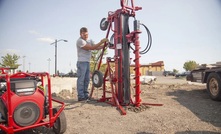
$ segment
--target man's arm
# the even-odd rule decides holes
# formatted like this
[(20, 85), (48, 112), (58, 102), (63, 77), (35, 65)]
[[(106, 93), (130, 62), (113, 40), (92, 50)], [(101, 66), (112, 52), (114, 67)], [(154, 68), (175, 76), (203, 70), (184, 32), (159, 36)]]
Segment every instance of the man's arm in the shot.
[(105, 46), (103, 45), (100, 46), (95, 49), (98, 50), (99, 50), (103, 48)]
[(100, 49), (103, 47), (101, 45), (109, 40), (106, 38), (103, 39), (98, 43), (94, 45), (86, 44), (85, 46), (81, 47), (86, 50), (93, 50)]

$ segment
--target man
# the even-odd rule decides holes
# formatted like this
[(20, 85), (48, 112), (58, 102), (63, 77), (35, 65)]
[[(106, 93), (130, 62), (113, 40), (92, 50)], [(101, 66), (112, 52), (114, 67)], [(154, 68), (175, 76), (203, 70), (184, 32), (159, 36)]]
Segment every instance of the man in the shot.
[(102, 44), (108, 41), (109, 40), (105, 38), (100, 41), (99, 43), (95, 44), (92, 40), (88, 40), (88, 31), (86, 27), (82, 27), (80, 30), (80, 37), (77, 41), (76, 45), (77, 49), (77, 58), (78, 56), (77, 65), (77, 77), (78, 77), (77, 81), (77, 85), (78, 101), (88, 100), (88, 87), (90, 79), (90, 64), (91, 54), (91, 50), (98, 50), (102, 48), (103, 48)]

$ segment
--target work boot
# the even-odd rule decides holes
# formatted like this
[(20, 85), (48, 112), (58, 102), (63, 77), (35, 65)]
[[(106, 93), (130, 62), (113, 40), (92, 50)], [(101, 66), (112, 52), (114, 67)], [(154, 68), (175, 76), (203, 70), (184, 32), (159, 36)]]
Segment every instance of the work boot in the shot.
[(83, 98), (78, 98), (78, 101), (85, 101), (87, 99)]

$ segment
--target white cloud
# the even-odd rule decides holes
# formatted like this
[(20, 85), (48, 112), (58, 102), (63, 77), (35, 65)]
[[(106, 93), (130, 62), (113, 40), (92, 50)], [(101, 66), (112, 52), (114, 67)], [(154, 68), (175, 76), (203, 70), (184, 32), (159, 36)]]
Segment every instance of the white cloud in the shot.
[[(31, 34), (36, 36), (40, 38), (37, 38), (37, 41), (48, 43), (51, 43), (55, 41), (53, 38), (49, 37), (44, 37), (44, 35), (43, 35), (40, 33), (34, 30), (29, 30), (28, 32)], [(43, 36), (43, 37), (42, 37), (42, 36)]]
[(37, 40), (42, 42), (51, 43), (55, 41), (55, 40), (49, 37), (45, 37), (41, 38), (37, 38)]
[(31, 34), (36, 35), (40, 35), (40, 33), (38, 33), (38, 32), (34, 30), (29, 30), (31, 31), (27, 31)]
[(40, 37), (45, 35), (43, 35), (38, 32), (34, 30), (29, 30), (28, 32), (31, 34), (36, 36), (40, 38), (37, 38), (37, 41), (48, 43), (51, 43), (55, 41), (53, 38), (49, 37)]

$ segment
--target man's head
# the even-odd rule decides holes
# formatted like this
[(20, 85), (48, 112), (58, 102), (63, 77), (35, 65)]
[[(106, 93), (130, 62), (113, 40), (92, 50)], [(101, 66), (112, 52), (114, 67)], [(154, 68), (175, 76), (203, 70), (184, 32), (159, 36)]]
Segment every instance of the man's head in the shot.
[(88, 31), (86, 27), (82, 27), (80, 30), (80, 35), (82, 39), (87, 40), (88, 38)]

